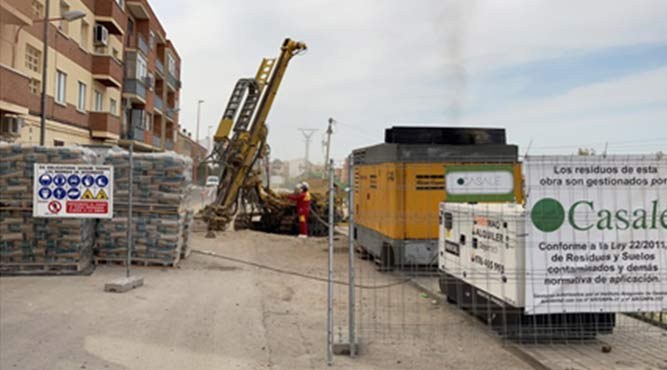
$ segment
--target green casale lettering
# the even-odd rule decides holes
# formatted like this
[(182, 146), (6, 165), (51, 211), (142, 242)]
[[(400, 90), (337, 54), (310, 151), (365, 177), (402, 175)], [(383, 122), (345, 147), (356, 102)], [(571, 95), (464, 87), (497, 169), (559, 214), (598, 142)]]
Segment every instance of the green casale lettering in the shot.
[(616, 228), (620, 230), (627, 230), (630, 226), (629, 215), (627, 210), (618, 210), (616, 213)]
[(582, 201), (578, 201), (572, 205), (568, 213), (568, 216), (569, 222), (574, 229), (581, 231), (586, 231), (591, 229), (594, 225), (592, 224), (587, 226), (583, 226), (583, 227), (576, 224), (574, 215), (575, 217), (576, 208), (580, 205), (586, 205), (592, 210), (594, 210), (593, 203), (594, 202)]
[(647, 229), (647, 213), (645, 209), (637, 209), (633, 212), (633, 216), (636, 217), (633, 223), (633, 229)]
[(655, 200), (651, 202), (650, 211), (643, 208), (638, 208), (633, 210), (619, 209), (614, 212), (607, 209), (599, 209), (596, 214), (598, 220), (589, 224), (580, 224), (575, 218), (575, 214), (589, 211), (596, 212), (594, 203), (590, 201), (581, 200), (573, 203), (568, 212), (568, 220), (570, 224), (575, 230), (582, 231), (587, 231), (595, 227), (597, 230), (626, 230), (630, 229), (637, 230), (658, 229), (659, 227), (667, 229), (667, 208), (660, 212), (659, 201)]
[(613, 230), (612, 223), (612, 212), (608, 210), (604, 209), (598, 212), (598, 216), (597, 229), (601, 230), (605, 229), (609, 230)]

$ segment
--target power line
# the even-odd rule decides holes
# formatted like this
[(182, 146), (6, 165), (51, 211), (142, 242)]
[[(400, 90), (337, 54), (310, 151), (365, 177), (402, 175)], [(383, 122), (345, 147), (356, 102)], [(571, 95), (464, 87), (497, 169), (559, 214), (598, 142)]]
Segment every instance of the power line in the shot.
[(299, 128), (298, 130), (303, 134), (305, 141), (305, 160), (306, 172), (308, 172), (310, 168), (309, 155), (310, 144), (313, 134), (318, 131), (317, 129), (305, 128)]
[(545, 149), (549, 149), (551, 148), (555, 149), (562, 148), (574, 148), (590, 146), (604, 145), (607, 144), (617, 146), (626, 146), (623, 144), (633, 144), (637, 145), (643, 143), (655, 143), (660, 142), (667, 141), (667, 137), (664, 138), (646, 139), (631, 140), (610, 142), (585, 143), (577, 144), (560, 145), (546, 146), (538, 146), (533, 148)]

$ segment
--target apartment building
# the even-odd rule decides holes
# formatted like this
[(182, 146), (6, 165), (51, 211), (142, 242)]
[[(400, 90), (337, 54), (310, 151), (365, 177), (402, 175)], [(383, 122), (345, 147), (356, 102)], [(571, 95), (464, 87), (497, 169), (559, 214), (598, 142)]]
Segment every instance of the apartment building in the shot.
[[(46, 126), (45, 145), (126, 145), (133, 139), (138, 150), (157, 151), (172, 149), (178, 128), (178, 98), (180, 86), (180, 58), (150, 6), (146, 0), (50, 0), (48, 15), (49, 32), (46, 79)], [(44, 0), (0, 0), (0, 140), (39, 144), (43, 56), (43, 29), (46, 12)], [(62, 20), (63, 15), (73, 11), (83, 12), (83, 17), (72, 21)]]
[(125, 77), (123, 89), (123, 101), (125, 106), (124, 129), (128, 134), (126, 140), (133, 139), (138, 149), (153, 150), (157, 149), (174, 150), (174, 145), (178, 138), (179, 93), (181, 85), (180, 78), (180, 58), (171, 41), (167, 39), (165, 31), (149, 4), (147, 0), (127, 0), (126, 7), (128, 18), (125, 45)]
[(193, 138), (191, 132), (188, 132), (184, 129), (177, 132), (178, 139), (174, 149), (174, 151), (182, 155), (191, 157), (194, 161), (196, 159), (198, 163), (202, 163), (208, 154), (208, 148), (200, 143), (201, 144), (197, 144)]

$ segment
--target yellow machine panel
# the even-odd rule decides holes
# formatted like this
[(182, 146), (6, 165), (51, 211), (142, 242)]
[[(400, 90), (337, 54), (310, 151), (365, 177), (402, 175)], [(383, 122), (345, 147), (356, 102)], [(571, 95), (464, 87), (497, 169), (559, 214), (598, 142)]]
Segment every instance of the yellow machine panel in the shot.
[[(445, 173), (447, 166), (455, 166), (459, 167), (469, 165), (479, 166), (481, 164), (467, 164), (458, 162), (456, 163), (382, 163), (355, 166), (356, 185), (355, 190), (355, 220), (357, 224), (378, 232), (383, 235), (394, 240), (409, 239), (438, 239), (438, 211), (439, 203), (448, 199), (445, 187)], [(513, 197), (515, 202), (523, 203), (521, 163), (510, 164), (513, 172)]]

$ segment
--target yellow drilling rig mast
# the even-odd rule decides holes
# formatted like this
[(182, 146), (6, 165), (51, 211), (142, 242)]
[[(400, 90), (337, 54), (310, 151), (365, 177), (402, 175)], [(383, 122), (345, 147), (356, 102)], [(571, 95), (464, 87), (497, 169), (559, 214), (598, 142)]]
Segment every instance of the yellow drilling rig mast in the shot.
[(283, 41), (279, 58), (263, 58), (255, 78), (242, 78), (236, 84), (214, 137), (214, 148), (206, 162), (221, 166), (221, 175), (214, 202), (204, 208), (202, 214), (208, 225), (208, 237), (214, 236), (213, 230), (224, 230), (233, 219), (240, 207), (258, 207), (266, 216), (276, 212), (278, 218), (282, 210), (291, 205), (285, 199), (275, 195), (269, 188), (262, 185), (261, 172), (256, 165), (259, 159), (266, 158), (269, 150), (267, 143), (268, 130), (266, 120), (290, 60), (294, 56), (304, 52), (307, 48), (305, 43), (292, 40), (288, 38)]

